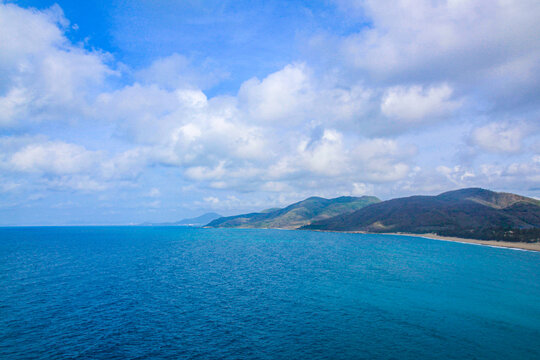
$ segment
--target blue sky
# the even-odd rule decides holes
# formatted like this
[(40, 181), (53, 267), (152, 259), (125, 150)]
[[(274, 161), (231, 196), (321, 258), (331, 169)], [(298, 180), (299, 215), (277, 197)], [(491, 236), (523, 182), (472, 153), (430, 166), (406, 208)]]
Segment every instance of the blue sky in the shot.
[(540, 38), (540, 3), (531, 0), (511, 1), (346, 0), (324, 1), (168, 1), (0, 1), (0, 225), (128, 224), (149, 221), (172, 221), (214, 210), (225, 215), (283, 205), (311, 196), (375, 195), (384, 199), (415, 194), (434, 194), (455, 188), (477, 186), (540, 198)]

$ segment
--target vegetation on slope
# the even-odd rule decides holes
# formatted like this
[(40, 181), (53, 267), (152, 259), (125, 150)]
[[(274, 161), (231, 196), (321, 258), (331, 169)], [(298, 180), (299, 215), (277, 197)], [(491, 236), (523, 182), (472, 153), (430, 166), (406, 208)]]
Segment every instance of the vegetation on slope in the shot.
[(302, 229), (309, 229), (345, 231), (389, 232), (434, 233), (445, 236), (454, 236), (477, 239), (533, 242), (540, 241), (540, 201), (513, 194), (499, 193), (477, 188), (471, 188), (448, 192), (435, 196), (415, 196), (390, 200), (371, 205), (354, 212), (319, 221), (314, 221)]
[(351, 213), (368, 205), (380, 202), (378, 198), (370, 196), (364, 196), (362, 197), (340, 197), (333, 199), (327, 199), (319, 197), (311, 197), (307, 199), (293, 204), (282, 209), (270, 209), (262, 212), (245, 214), (234, 216), (220, 218), (209, 223), (207, 227), (250, 228), (272, 228), (295, 229), (302, 226), (310, 224), (311, 222), (330, 218), (339, 215)]

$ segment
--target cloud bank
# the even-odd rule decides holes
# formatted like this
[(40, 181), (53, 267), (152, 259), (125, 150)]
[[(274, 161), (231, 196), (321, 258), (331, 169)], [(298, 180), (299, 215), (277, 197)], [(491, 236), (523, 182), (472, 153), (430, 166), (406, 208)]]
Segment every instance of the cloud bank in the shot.
[[(323, 31), (309, 35), (308, 50), (296, 60), (262, 76), (244, 79), (238, 88), (227, 91), (209, 91), (230, 75), (212, 63), (196, 64), (187, 56), (173, 52), (138, 70), (118, 61), (113, 54), (71, 41), (68, 35), (73, 28), (57, 5), (43, 11), (0, 2), (0, 191), (4, 197), (0, 209), (60, 209), (67, 196), (80, 200), (95, 210), (94, 221), (102, 222), (104, 213), (115, 222), (126, 222), (126, 216), (145, 220), (155, 214), (168, 219), (214, 208), (226, 213), (279, 205), (313, 195), (328, 196), (374, 194), (383, 198), (418, 193), (432, 193), (462, 186), (480, 186), (538, 197), (540, 138), (538, 134), (540, 85), (540, 24), (540, 5), (535, 1), (400, 1), (393, 3), (366, 0), (335, 2), (339, 15), (353, 25), (346, 36)], [(17, 223), (24, 220), (14, 217), (5, 223)]]

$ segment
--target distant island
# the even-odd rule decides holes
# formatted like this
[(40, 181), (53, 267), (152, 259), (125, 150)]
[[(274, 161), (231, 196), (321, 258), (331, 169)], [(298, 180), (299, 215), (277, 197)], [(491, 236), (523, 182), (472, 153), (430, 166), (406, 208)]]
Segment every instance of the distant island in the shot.
[(414, 196), (382, 201), (375, 197), (342, 197), (331, 199), (312, 197), (284, 208), (266, 211), (219, 218), (208, 223), (206, 227), (225, 228), (273, 228), (332, 231), (382, 233), (404, 233), (418, 235), (427, 235), (515, 243), (540, 243), (540, 200), (509, 193), (497, 192), (479, 188), (467, 188), (446, 192), (436, 196)]
[(198, 226), (202, 226), (214, 220), (222, 217), (222, 215), (213, 212), (209, 212), (197, 217), (191, 218), (187, 218), (174, 222), (170, 222), (156, 223), (146, 222), (139, 225), (144, 226)]

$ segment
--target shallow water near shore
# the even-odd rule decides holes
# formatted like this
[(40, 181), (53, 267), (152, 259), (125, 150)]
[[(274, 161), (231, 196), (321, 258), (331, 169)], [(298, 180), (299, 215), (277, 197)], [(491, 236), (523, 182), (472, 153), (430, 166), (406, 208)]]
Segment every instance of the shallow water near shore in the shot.
[(488, 247), (396, 235), (352, 234), (298, 231), (220, 229), (196, 229), (176, 227), (37, 227), (33, 228), (0, 228), (0, 359), (36, 358), (41, 359), (86, 358), (91, 359), (151, 358), (156, 359), (265, 359), (288, 358), (338, 359), (440, 359), (539, 359), (540, 352), (540, 253)]

